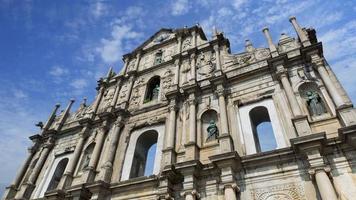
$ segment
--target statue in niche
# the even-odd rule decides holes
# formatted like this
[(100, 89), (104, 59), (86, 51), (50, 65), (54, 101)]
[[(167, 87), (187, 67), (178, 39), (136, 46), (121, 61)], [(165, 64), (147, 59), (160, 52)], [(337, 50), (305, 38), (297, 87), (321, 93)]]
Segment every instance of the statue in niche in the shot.
[(217, 139), (218, 133), (218, 128), (214, 120), (210, 120), (209, 125), (207, 129), (208, 134), (207, 141), (213, 140)]
[(326, 112), (326, 111), (322, 103), (322, 102), (321, 98), (317, 92), (313, 91), (309, 91), (306, 93), (307, 97), (307, 101), (308, 107), (311, 112), (311, 115), (313, 116), (317, 115), (320, 115)]
[(91, 154), (87, 153), (84, 158), (84, 160), (82, 168), (83, 170), (87, 168), (89, 165)]
[(158, 99), (159, 91), (159, 85), (158, 84), (153, 88), (152, 93), (152, 99)]

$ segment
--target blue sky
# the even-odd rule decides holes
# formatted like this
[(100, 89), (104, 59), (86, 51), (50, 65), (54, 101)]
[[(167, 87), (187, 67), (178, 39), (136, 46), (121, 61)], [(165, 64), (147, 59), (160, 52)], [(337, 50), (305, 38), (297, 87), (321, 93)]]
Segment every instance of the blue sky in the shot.
[(161, 28), (176, 28), (193, 25), (199, 22), (210, 39), (212, 27), (215, 26), (229, 38), (233, 52), (243, 51), (245, 39), (249, 38), (255, 46), (267, 46), (261, 30), (265, 25), (270, 28), (274, 41), (278, 42), (281, 32), (294, 36), (295, 34), (288, 20), (289, 16), (295, 15), (301, 25), (316, 28), (318, 37), (324, 43), (324, 54), (354, 101), (356, 97), (356, 79), (351, 76), (356, 73), (356, 20), (355, 16), (356, 4), (352, 1), (321, 0), (309, 1), (266, 0), (257, 1), (237, 0), (197, 0), (193, 1), (181, 0), (149, 1), (145, 0), (115, 1), (104, 0), (82, 1), (63, 0), (59, 1), (41, 0), (0, 0), (0, 157), (0, 186), (9, 184), (26, 155), (26, 149), (30, 144), (28, 136), (35, 134), (38, 130), (34, 125), (37, 121), (45, 121), (56, 102), (61, 103), (63, 109), (71, 96), (77, 100), (75, 110), (83, 97), (87, 96), (91, 102), (95, 94), (96, 80), (105, 74), (110, 65), (117, 71), (122, 67), (121, 56), (143, 42)]

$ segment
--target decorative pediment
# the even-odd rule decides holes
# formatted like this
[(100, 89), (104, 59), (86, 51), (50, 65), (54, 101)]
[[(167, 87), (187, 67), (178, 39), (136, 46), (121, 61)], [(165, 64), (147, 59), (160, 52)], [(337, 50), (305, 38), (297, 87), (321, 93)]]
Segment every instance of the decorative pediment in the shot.
[(175, 37), (175, 33), (172, 30), (168, 29), (162, 29), (159, 31), (150, 38), (145, 42), (144, 41), (143, 45), (140, 47), (144, 50), (156, 45), (157, 45), (163, 42), (173, 38)]

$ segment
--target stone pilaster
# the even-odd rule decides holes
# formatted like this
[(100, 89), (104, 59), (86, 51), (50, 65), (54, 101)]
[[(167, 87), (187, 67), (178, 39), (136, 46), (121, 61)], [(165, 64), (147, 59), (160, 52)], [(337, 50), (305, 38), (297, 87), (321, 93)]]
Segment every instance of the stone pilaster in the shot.
[(324, 59), (322, 58), (317, 54), (313, 54), (312, 56), (311, 54), (311, 60), (317, 70), (327, 89), (336, 106), (336, 112), (339, 117), (339, 118), (344, 126), (348, 126), (355, 125), (356, 123), (356, 109), (354, 109), (352, 105), (346, 103), (333, 82), (330, 77), (325, 67)]
[(11, 185), (7, 187), (6, 188), (5, 193), (4, 191), (3, 199), (10, 199), (14, 197), (17, 191), (20, 184), (23, 179), (26, 172), (27, 171), (30, 164), (36, 151), (36, 147), (35, 146), (31, 146), (33, 147), (28, 148), (28, 153), (29, 153), (24, 163), (18, 172), (15, 179)]
[(241, 167), (241, 161), (240, 157), (237, 152), (227, 152), (229, 153), (225, 153), (212, 156), (209, 157), (210, 161), (214, 164), (215, 167), (219, 169), (220, 173), (220, 190), (221, 188), (224, 192), (225, 198), (227, 200), (237, 200), (239, 195), (237, 193), (239, 192), (239, 188), (236, 183), (236, 180), (235, 175)]
[(189, 134), (188, 143), (186, 144), (185, 145), (186, 152), (185, 153), (186, 160), (195, 160), (198, 156), (198, 147), (196, 143), (196, 132), (197, 128), (196, 121), (196, 103), (197, 105), (196, 98), (196, 94), (192, 93), (191, 93), (188, 98), (189, 110)]
[(326, 137), (325, 133), (319, 133), (297, 138), (291, 139), (291, 143), (295, 150), (297, 154), (299, 154), (306, 158), (309, 165), (309, 173), (311, 176), (311, 178), (315, 180), (315, 183), (323, 200), (337, 200), (337, 196), (336, 192), (328, 175), (326, 174), (330, 172), (330, 168), (326, 164), (324, 160), (323, 153), (325, 148), (326, 142)]
[(285, 58), (286, 57), (281, 56), (273, 59), (272, 60), (273, 65), (276, 69), (276, 72), (277, 76), (281, 82), (289, 103), (290, 104), (293, 116), (294, 116), (292, 120), (294, 126), (297, 132), (298, 136), (302, 136), (310, 134), (312, 134), (312, 131), (309, 124), (307, 116), (303, 115), (298, 103), (298, 102), (292, 88), (288, 78), (288, 73), (286, 69), (285, 69), (283, 65)]
[(91, 128), (87, 125), (85, 125), (79, 134), (79, 139), (76, 145), (76, 147), (74, 151), (72, 159), (70, 159), (70, 160), (67, 167), (66, 166), (66, 170), (63, 175), (59, 183), (57, 188), (60, 189), (64, 189), (70, 186), (72, 182), (74, 172), (78, 164), (79, 159), (83, 149), (84, 143), (86, 139), (88, 136), (88, 132), (90, 129)]
[(197, 179), (202, 168), (202, 164), (197, 160), (194, 160), (190, 161), (179, 163), (174, 166), (176, 166), (175, 168), (178, 172), (182, 174), (183, 178), (183, 191), (181, 192), (181, 196), (184, 196), (186, 200), (195, 200), (199, 198), (200, 196), (197, 190)]
[(102, 167), (101, 166), (102, 170), (101, 180), (107, 183), (110, 183), (113, 170), (113, 164), (117, 148), (120, 136), (120, 133), (124, 124), (123, 124), (122, 120), (123, 120), (122, 116), (119, 116), (114, 123), (114, 126), (111, 132), (111, 134), (108, 152), (106, 154), (104, 163)]
[(223, 86), (221, 84), (217, 86), (216, 93), (218, 97), (219, 105), (221, 130), (219, 134), (220, 152), (222, 153), (231, 152), (233, 149), (233, 145), (231, 136), (229, 131), (228, 122), (226, 105), (225, 94), (225, 90)]
[(196, 79), (196, 54), (194, 53), (192, 53), (190, 57), (190, 68), (191, 68), (190, 70), (191, 76), (189, 81), (194, 81), (195, 83)]
[(170, 165), (175, 162), (175, 155), (176, 157), (175, 148), (175, 143), (176, 123), (176, 109), (177, 111), (176, 101), (175, 99), (171, 99), (168, 107), (169, 111), (168, 124), (168, 130), (166, 131), (165, 146), (164, 151), (163, 149), (164, 166)]
[(270, 34), (269, 29), (266, 27), (265, 26), (262, 30), (262, 31), (264, 34), (267, 40), (268, 44), (272, 57), (277, 57), (279, 55), (277, 49), (272, 40), (272, 38)]
[(95, 142), (95, 146), (93, 151), (91, 159), (90, 159), (88, 167), (85, 170), (82, 177), (83, 177), (82, 180), (84, 183), (93, 182), (95, 178), (96, 174), (96, 168), (99, 161), (100, 156), (102, 151), (102, 149), (105, 139), (106, 134), (108, 130), (108, 123), (106, 120), (102, 123), (104, 124), (100, 127), (99, 128)]
[(39, 158), (35, 166), (28, 179), (26, 183), (22, 184), (21, 188), (20, 189), (15, 196), (15, 199), (29, 199), (35, 187), (35, 184), (39, 174), (40, 173), (45, 162), (48, 156), (54, 145), (54, 141), (52, 137), (48, 138), (46, 143), (43, 145), (41, 153)]

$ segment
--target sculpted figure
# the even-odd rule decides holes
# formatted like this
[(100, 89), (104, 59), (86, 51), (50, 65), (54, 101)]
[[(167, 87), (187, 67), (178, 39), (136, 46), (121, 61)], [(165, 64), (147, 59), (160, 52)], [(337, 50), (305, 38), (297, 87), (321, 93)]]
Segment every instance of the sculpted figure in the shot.
[(315, 116), (316, 115), (320, 115), (326, 112), (321, 100), (321, 98), (317, 92), (313, 91), (309, 91), (305, 94), (307, 94), (307, 101), (310, 112), (311, 110), (311, 115)]
[(217, 139), (218, 133), (218, 126), (217, 128), (216, 124), (214, 120), (211, 120), (209, 123), (209, 125), (207, 129), (208, 134), (207, 141)]

